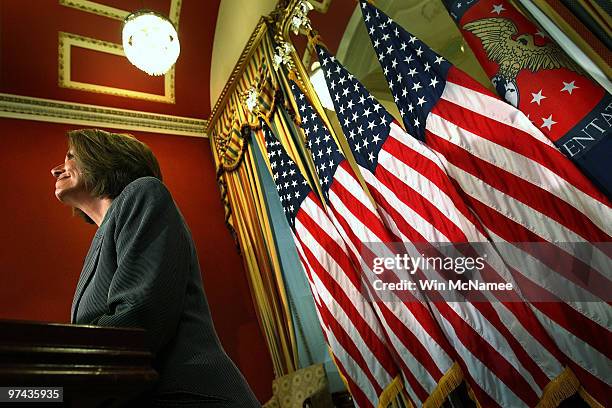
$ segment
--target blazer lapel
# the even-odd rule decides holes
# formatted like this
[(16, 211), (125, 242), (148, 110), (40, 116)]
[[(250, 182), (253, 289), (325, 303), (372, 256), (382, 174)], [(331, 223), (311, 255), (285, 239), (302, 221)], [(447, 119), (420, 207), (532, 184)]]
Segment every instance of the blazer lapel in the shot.
[(99, 256), (104, 234), (95, 234), (92, 244), (87, 254), (81, 274), (76, 288), (71, 311), (71, 322), (75, 324), (78, 306), (84, 291), (92, 278)]

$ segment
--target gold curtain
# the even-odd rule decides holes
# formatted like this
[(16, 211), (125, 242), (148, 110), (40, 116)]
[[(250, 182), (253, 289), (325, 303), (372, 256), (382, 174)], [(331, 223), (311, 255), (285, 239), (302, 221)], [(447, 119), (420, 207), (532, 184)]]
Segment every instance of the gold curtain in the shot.
[(211, 122), (209, 133), (217, 170), (217, 175), (225, 210), (226, 223), (234, 235), (243, 257), (259, 321), (270, 352), (276, 377), (290, 373), (297, 368), (297, 350), (291, 318), (273, 237), (268, 218), (266, 205), (256, 166), (253, 148), (249, 143), (252, 131), (258, 128), (258, 118), (245, 107), (244, 100), (250, 88), (259, 89), (261, 100), (272, 109), (274, 105), (275, 85), (268, 74), (272, 65), (271, 52), (272, 45), (267, 26), (262, 19), (252, 38), (252, 51), (243, 58), (242, 64), (229, 81), (234, 85), (225, 91), (222, 105)]
[[(265, 152), (265, 144), (259, 120), (266, 121), (315, 190), (319, 189), (318, 183), (313, 183), (314, 165), (310, 156), (306, 152), (302, 135), (295, 139), (295, 116), (296, 106), (291, 96), (288, 80), (282, 69), (276, 70), (273, 65), (274, 48), (270, 26), (275, 24), (270, 18), (262, 18), (251, 38), (216, 106), (210, 121), (209, 133), (225, 215), (225, 221), (241, 251), (248, 277), (260, 325), (264, 334), (272, 359), (276, 378), (296, 370), (298, 365), (297, 347), (288, 303), (265, 200), (256, 166), (253, 148), (249, 141), (252, 136)], [(246, 101), (251, 90), (257, 97), (257, 109), (249, 110)], [(268, 157), (264, 154), (264, 159), (269, 167)], [(305, 82), (296, 78), (303, 87)]]
[[(292, 52), (291, 72), (287, 75), (285, 69), (273, 67), (274, 45), (268, 19), (264, 19), (256, 29), (254, 43), (246, 46), (251, 49), (239, 63), (236, 75), (229, 83), (235, 85), (225, 90), (221, 98), (223, 105), (215, 108), (209, 130), (222, 199), (224, 203), (226, 222), (241, 249), (260, 323), (272, 357), (276, 377), (292, 372), (297, 368), (297, 350), (291, 318), (265, 201), (255, 161), (253, 146), (248, 142), (251, 136), (261, 148), (265, 149), (264, 137), (259, 121), (264, 119), (314, 189), (322, 197), (313, 161), (305, 146), (305, 137), (298, 125), (300, 118), (289, 84), (289, 77), (297, 83), (307, 95), (333, 135), (342, 147), (343, 136), (339, 138), (318, 98), (296, 53)], [(412, 407), (399, 377), (389, 383), (379, 398), (379, 407)], [(430, 402), (432, 407), (441, 406), (452, 387)], [(251, 111), (247, 106), (249, 91), (256, 95), (258, 105)], [(269, 169), (270, 164), (265, 153), (264, 158)], [(458, 380), (462, 377), (457, 365)]]

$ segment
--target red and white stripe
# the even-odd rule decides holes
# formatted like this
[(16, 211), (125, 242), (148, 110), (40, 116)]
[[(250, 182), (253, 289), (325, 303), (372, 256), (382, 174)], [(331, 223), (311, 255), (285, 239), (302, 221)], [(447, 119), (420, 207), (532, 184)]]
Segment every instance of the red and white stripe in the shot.
[[(503, 303), (491, 298), (489, 302), (432, 302), (432, 309), (470, 377), (473, 388), (482, 404), (488, 406), (535, 406), (543, 395), (544, 387), (564, 370), (559, 358), (560, 354), (531, 311), (521, 303)], [(434, 152), (407, 134), (396, 124), (392, 122), (390, 135), (381, 150), (375, 175), (362, 167), (361, 171), (388, 226), (398, 239), (405, 243), (482, 242), (487, 239), (479, 229), (479, 225), (455, 189)], [(486, 281), (497, 280), (512, 282), (512, 277), (501, 260), (493, 250), (487, 253)], [(427, 279), (445, 280), (441, 275), (429, 270), (424, 274)]]
[(385, 335), (368, 299), (364, 297), (360, 290), (360, 278), (358, 273), (350, 262), (344, 242), (325, 213), (317, 197), (311, 191), (303, 202), (295, 220), (294, 239), (303, 266), (307, 274), (323, 330), (341, 371), (347, 380), (351, 393), (359, 407), (378, 407), (378, 398), (387, 385), (400, 373), (388, 349)]
[[(610, 287), (612, 272), (611, 255), (598, 245), (591, 245), (589, 258), (566, 247), (559, 252), (564, 264), (579, 262), (586, 266), (592, 280), (601, 284), (588, 286), (564, 274), (558, 260), (536, 257), (523, 246), (513, 251), (506, 250), (508, 243), (545, 242), (553, 244), (560, 242), (590, 243), (610, 242), (612, 233), (612, 211), (609, 201), (551, 143), (520, 111), (491, 95), (480, 85), (453, 67), (449, 72), (443, 94), (426, 120), (426, 142), (442, 159), (445, 169), (464, 192), (464, 196), (491, 238), (497, 242), (504, 243), (504, 260), (514, 269), (519, 285), (528, 290), (549, 288), (551, 272), (563, 282), (565, 293), (573, 293), (578, 300), (590, 296), (601, 297), (601, 287)], [(530, 302), (537, 317), (569, 360), (569, 364), (589, 393), (600, 401), (606, 401), (612, 381), (609, 371), (611, 365), (612, 351), (609, 346), (612, 342), (612, 310), (607, 303), (567, 302)]]
[[(452, 348), (441, 331), (423, 298), (407, 294), (408, 300), (399, 298), (392, 292), (386, 292), (382, 299), (372, 292), (372, 297), (377, 299), (374, 306), (399, 360), (404, 375), (406, 388), (412, 400), (418, 405), (422, 405), (436, 388), (443, 376), (452, 366), (454, 361)], [(329, 201), (328, 214), (346, 243), (355, 264), (366, 265), (362, 251), (369, 251), (362, 244), (390, 243), (395, 241), (383, 224), (376, 211), (346, 160), (337, 167), (329, 192)], [(392, 256), (391, 250), (386, 250), (384, 244), (375, 250), (377, 256), (383, 255)], [(370, 276), (366, 278), (370, 282), (374, 279)]]

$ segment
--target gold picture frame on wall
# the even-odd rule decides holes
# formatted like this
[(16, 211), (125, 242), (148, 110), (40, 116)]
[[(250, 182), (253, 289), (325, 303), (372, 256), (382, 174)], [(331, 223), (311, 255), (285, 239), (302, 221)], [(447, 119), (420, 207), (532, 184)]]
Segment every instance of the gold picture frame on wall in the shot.
[[(172, 104), (176, 103), (175, 92), (175, 69), (174, 65), (164, 76), (164, 91), (163, 95), (120, 88), (73, 80), (71, 69), (71, 53), (72, 47), (78, 47), (109, 54), (125, 57), (122, 45), (72, 33), (58, 32), (58, 83), (60, 87), (89, 92), (100, 93), (129, 98)], [(86, 12), (122, 21), (130, 12), (88, 0), (59, 0), (59, 4)], [(170, 6), (169, 19), (178, 31), (178, 27), (182, 0), (170, 0)]]
[(175, 103), (175, 92), (174, 87), (175, 69), (173, 66), (164, 76), (164, 93), (163, 95), (101, 85), (73, 80), (71, 76), (71, 50), (73, 46), (125, 57), (122, 46), (117, 44), (78, 35), (63, 32), (59, 32), (58, 84), (61, 87), (91, 92), (102, 93), (118, 96), (164, 103)]
[(59, 4), (68, 7), (74, 8), (83, 11), (122, 21), (130, 12), (123, 10), (112, 7), (107, 5), (92, 1), (88, 0), (59, 0)]

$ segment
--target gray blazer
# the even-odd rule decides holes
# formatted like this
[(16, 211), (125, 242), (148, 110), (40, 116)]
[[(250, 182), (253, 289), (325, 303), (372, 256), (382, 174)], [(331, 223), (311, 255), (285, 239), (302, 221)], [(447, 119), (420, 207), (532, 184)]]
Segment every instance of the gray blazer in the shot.
[(190, 232), (166, 187), (155, 177), (143, 177), (129, 184), (113, 201), (93, 239), (78, 282), (72, 306), (72, 323), (120, 327), (141, 327), (146, 329), (148, 343), (154, 355), (154, 367), (161, 375), (154, 394), (183, 391), (200, 395), (212, 405), (243, 408), (260, 406), (243, 377), (223, 349), (216, 334), (203, 289), (198, 260)]

